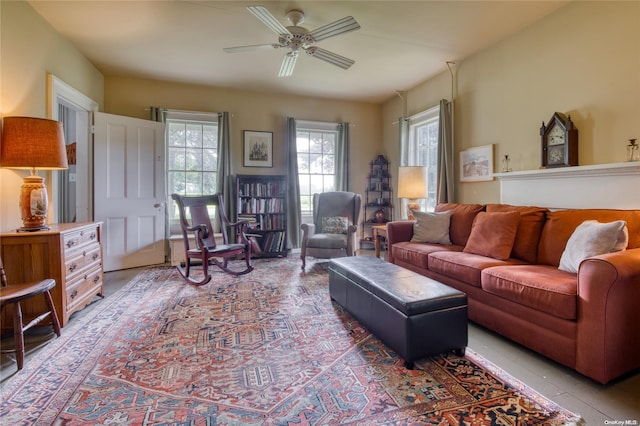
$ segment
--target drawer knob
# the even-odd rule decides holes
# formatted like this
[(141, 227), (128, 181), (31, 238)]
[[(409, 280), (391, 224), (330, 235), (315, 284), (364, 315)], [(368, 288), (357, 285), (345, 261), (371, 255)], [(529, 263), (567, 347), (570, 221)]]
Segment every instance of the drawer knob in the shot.
[(70, 297), (72, 300), (77, 296), (78, 292), (79, 291), (75, 290), (71, 293)]
[(77, 264), (74, 263), (69, 266), (69, 271), (72, 272), (76, 270), (77, 268)]
[(92, 258), (94, 261), (99, 258), (99, 254), (98, 253), (94, 253), (92, 257)]
[(97, 234), (96, 233), (92, 233), (89, 238), (92, 240), (96, 238), (97, 236)]
[(99, 275), (96, 275), (93, 280), (94, 283), (97, 283), (100, 279)]
[(68, 248), (70, 248), (76, 245), (77, 244), (77, 240), (71, 240), (69, 241), (68, 241), (66, 245), (67, 245)]

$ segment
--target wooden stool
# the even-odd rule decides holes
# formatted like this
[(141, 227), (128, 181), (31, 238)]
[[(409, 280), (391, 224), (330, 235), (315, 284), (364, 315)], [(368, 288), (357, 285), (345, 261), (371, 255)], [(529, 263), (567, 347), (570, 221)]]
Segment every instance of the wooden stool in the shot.
[[(24, 331), (28, 330), (36, 325), (46, 318), (50, 316), (51, 323), (58, 338), (61, 333), (60, 325), (51, 296), (50, 291), (56, 284), (55, 280), (51, 279), (13, 285), (8, 285), (1, 258), (0, 261), (0, 276), (1, 280), (0, 293), (0, 309), (3, 309), (5, 305), (13, 305), (13, 323), (15, 343), (15, 349), (0, 351), (2, 353), (16, 353), (16, 358), (18, 370), (22, 369), (24, 365)], [(49, 311), (42, 314), (31, 320), (26, 324), (23, 323), (22, 310), (20, 304), (21, 301), (35, 296), (40, 294), (44, 294)]]

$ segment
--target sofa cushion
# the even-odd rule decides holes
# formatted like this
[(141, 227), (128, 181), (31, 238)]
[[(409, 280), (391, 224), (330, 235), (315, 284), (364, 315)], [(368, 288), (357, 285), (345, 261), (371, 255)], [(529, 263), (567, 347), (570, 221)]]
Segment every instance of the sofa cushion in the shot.
[(514, 302), (564, 319), (575, 320), (577, 316), (577, 275), (559, 270), (553, 266), (531, 265), (518, 265), (506, 267), (493, 267), (482, 270), (482, 289), (488, 293), (493, 294)]
[(403, 242), (392, 244), (394, 262), (398, 260), (417, 266), (424, 269), (428, 269), (428, 254), (438, 251), (462, 251), (463, 247), (454, 245), (447, 245), (423, 243)]
[(520, 220), (520, 213), (515, 211), (508, 212), (492, 212), (494, 213), (482, 212), (478, 213), (473, 223), (471, 233), (463, 251), (467, 253), (471, 253), (490, 257), (501, 260), (507, 260), (510, 256), (511, 252)]
[(539, 241), (546, 218), (546, 214), (549, 210), (545, 208), (530, 206), (515, 206), (504, 204), (487, 204), (486, 211), (491, 212), (518, 211), (521, 215), (513, 247), (511, 253), (511, 257), (533, 264), (537, 262), (537, 254)]
[(611, 222), (617, 220), (624, 220), (627, 224), (629, 236), (628, 249), (640, 248), (640, 210), (577, 209), (571, 209), (569, 210), (555, 211), (547, 213), (547, 219), (543, 228), (538, 249), (538, 258), (537, 263), (546, 265), (559, 266), (561, 256), (571, 235), (578, 226), (586, 220), (596, 220), (600, 222)]
[(450, 219), (453, 211), (449, 210), (444, 212), (430, 212), (412, 211), (416, 220), (413, 226), (413, 235), (411, 241), (416, 242), (442, 244), (451, 245), (450, 235), (449, 237)]
[(481, 287), (481, 273), (483, 269), (495, 266), (518, 265), (524, 264), (524, 262), (516, 259), (501, 260), (469, 253), (450, 251), (437, 251), (430, 254), (428, 262), (429, 270), (477, 287)]
[(450, 237), (452, 244), (456, 245), (465, 246), (468, 238), (471, 232), (471, 228), (476, 215), (485, 209), (485, 205), (475, 204), (442, 203), (437, 205), (435, 211), (440, 212), (451, 210), (453, 211), (450, 222)]
[(593, 220), (588, 220), (579, 225), (575, 230), (569, 239), (560, 260), (559, 269), (568, 272), (577, 273), (580, 264), (585, 258), (618, 251), (626, 249), (629, 237), (625, 221), (616, 221), (607, 223), (603, 223)]

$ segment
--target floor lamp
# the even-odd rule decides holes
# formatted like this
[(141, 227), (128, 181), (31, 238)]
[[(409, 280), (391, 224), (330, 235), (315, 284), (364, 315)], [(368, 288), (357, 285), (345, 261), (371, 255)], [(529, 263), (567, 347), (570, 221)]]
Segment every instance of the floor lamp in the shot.
[(47, 189), (43, 178), (37, 174), (37, 170), (63, 170), (68, 168), (65, 143), (62, 123), (52, 120), (28, 117), (5, 117), (3, 121), (2, 142), (0, 150), (0, 168), (27, 169), (31, 171), (30, 175), (24, 178), (21, 189), (20, 202), (21, 217), (24, 226), (17, 231), (37, 231), (50, 229), (46, 224), (48, 205)]
[(419, 210), (419, 204), (417, 199), (421, 199), (426, 197), (427, 189), (427, 167), (421, 166), (399, 166), (398, 185), (398, 197), (410, 199), (407, 203), (407, 216), (409, 220), (413, 220), (414, 218), (412, 210)]

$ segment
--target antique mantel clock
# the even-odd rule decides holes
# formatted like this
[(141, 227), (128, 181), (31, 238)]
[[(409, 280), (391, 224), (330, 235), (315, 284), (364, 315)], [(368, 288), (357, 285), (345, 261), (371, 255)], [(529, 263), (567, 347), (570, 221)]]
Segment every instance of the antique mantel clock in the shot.
[(556, 111), (547, 124), (542, 123), (540, 130), (542, 149), (542, 167), (547, 168), (555, 167), (574, 166), (578, 166), (578, 130), (574, 125), (570, 117)]

